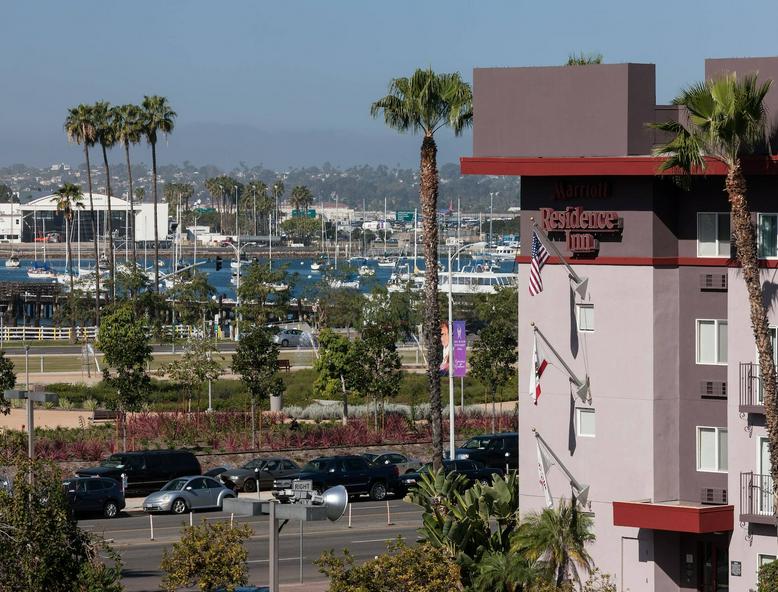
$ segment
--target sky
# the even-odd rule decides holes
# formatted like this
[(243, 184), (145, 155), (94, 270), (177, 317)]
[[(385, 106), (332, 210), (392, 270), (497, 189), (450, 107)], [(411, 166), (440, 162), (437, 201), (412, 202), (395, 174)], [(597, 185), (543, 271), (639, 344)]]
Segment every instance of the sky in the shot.
[[(608, 63), (649, 62), (657, 65), (657, 101), (668, 101), (683, 86), (704, 76), (704, 58), (778, 55), (774, 26), (778, 16), (778, 1), (750, 0), (735, 9), (729, 0), (689, 0), (663, 5), (633, 0), (544, 1), (504, 0), (394, 0), (380, 3), (368, 0), (284, 0), (268, 1), (134, 0), (128, 3), (99, 0), (7, 0), (0, 13), (0, 166), (18, 163), (41, 166), (60, 161), (77, 164), (83, 155), (77, 146), (68, 145), (61, 127), (69, 106), (104, 99), (116, 104), (141, 101), (144, 94), (166, 95), (178, 115), (175, 131), (158, 151), (160, 163), (214, 164), (227, 168), (243, 163), (279, 169), (329, 163), (342, 167), (360, 164), (417, 165), (419, 138), (397, 134), (369, 116), (370, 103), (385, 94), (389, 80), (427, 66), (442, 72), (458, 71), (471, 82), (473, 67), (554, 65), (563, 63), (571, 52), (601, 52)], [(451, 162), (471, 153), (471, 134), (456, 139), (445, 133), (440, 138), (440, 162)], [(133, 159), (149, 162), (148, 148), (134, 148)], [(118, 150), (111, 160), (122, 159)]]

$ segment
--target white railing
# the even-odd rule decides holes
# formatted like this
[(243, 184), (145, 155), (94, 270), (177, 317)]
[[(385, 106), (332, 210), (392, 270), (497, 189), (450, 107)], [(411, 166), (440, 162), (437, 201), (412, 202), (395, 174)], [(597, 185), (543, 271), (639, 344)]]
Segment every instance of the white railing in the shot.
[[(68, 327), (57, 327), (43, 326), (39, 327), (27, 326), (2, 326), (0, 330), (0, 343), (12, 341), (67, 341), (71, 340), (72, 329)], [(175, 333), (176, 339), (185, 339), (193, 335), (202, 335), (202, 328), (189, 325), (178, 325), (172, 326), (168, 325), (162, 328), (164, 337), (169, 339)], [(86, 339), (93, 342), (97, 336), (97, 327), (93, 326), (87, 327), (76, 327), (75, 331), (76, 341), (82, 341)]]

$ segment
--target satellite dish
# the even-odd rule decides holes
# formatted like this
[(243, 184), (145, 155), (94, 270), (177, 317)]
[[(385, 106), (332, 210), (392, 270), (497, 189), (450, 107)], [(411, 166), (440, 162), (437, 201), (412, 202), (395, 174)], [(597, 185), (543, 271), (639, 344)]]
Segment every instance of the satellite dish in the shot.
[(327, 517), (330, 521), (336, 521), (341, 518), (344, 513), (348, 503), (348, 493), (345, 487), (341, 485), (337, 485), (325, 491), (321, 496), (321, 504), (325, 506)]

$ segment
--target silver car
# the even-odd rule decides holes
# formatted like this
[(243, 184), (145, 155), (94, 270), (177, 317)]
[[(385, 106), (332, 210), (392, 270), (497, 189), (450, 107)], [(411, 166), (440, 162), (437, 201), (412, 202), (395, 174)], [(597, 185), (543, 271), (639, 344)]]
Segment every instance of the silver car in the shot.
[(373, 464), (386, 465), (396, 465), (400, 475), (409, 472), (413, 472), (419, 470), (423, 464), (419, 459), (411, 458), (404, 454), (397, 452), (387, 452), (377, 456), (372, 462)]
[(273, 338), (273, 342), (284, 347), (310, 347), (313, 345), (311, 335), (298, 329), (281, 329)]
[(204, 476), (188, 476), (174, 479), (166, 484), (161, 490), (153, 493), (144, 499), (143, 508), (145, 512), (171, 512), (177, 514), (181, 514), (189, 510), (206, 509), (222, 509), (223, 499), (235, 497), (235, 493), (213, 478)]
[(219, 478), (226, 485), (236, 490), (241, 490), (245, 492), (257, 492), (257, 479), (261, 489), (272, 489), (273, 483), (276, 478), (288, 477), (294, 475), (300, 471), (300, 467), (291, 459), (280, 457), (257, 458), (247, 462), (239, 468), (228, 469), (219, 474)]

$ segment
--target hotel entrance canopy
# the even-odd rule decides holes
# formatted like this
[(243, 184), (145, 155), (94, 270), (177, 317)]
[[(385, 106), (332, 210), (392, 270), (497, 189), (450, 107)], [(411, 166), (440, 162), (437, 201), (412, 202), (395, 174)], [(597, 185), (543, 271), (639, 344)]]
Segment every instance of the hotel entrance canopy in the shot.
[(639, 501), (625, 502), (613, 501), (613, 520), (614, 526), (621, 526), (697, 534), (730, 531), (734, 529), (734, 505), (706, 505), (695, 502), (676, 500), (661, 502)]

